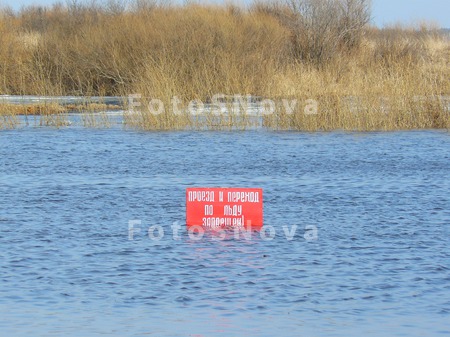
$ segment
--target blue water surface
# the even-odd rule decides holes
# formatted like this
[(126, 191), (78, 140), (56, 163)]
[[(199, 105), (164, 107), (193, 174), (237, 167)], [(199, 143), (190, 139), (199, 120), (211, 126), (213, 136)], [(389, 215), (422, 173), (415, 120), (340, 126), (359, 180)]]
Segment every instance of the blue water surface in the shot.
[[(360, 336), (437, 336), (450, 334), (450, 138), (446, 131), (420, 131), (385, 133), (304, 133), (257, 130), (241, 132), (140, 132), (118, 128), (106, 129), (24, 127), (0, 132), (0, 330), (2, 336)], [(207, 231), (202, 238), (189, 236), (185, 228), (185, 188), (194, 186), (263, 187), (266, 232), (237, 238), (230, 232), (224, 240)], [(162, 228), (164, 235), (157, 240), (148, 236), (148, 228)], [(134, 221), (134, 229), (130, 236), (129, 221)], [(175, 237), (172, 230), (178, 224), (180, 228)], [(295, 235), (288, 241), (285, 231)]]

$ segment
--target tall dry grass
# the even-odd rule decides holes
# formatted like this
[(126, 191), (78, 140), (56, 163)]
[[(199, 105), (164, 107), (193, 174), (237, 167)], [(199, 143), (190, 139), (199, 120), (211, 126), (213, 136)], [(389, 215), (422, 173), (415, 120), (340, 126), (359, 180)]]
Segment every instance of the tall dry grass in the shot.
[[(155, 97), (164, 103), (165, 111), (158, 115), (151, 114), (147, 109), (125, 114), (124, 119), (127, 126), (145, 129), (215, 129), (252, 127), (259, 122), (240, 114), (191, 116), (186, 109), (188, 102), (195, 99), (207, 102), (217, 93), (249, 95), (273, 99), (276, 103), (276, 113), (262, 118), (263, 125), (269, 128), (307, 130), (384, 130), (449, 127), (448, 101), (443, 98), (450, 95), (450, 45), (449, 38), (428, 27), (388, 27), (384, 29), (369, 27), (370, 3), (366, 0), (292, 0), (275, 3), (257, 2), (247, 8), (230, 5), (200, 5), (194, 3), (178, 6), (147, 0), (138, 0), (129, 5), (119, 0), (110, 0), (103, 5), (73, 1), (66, 6), (40, 7), (27, 7), (16, 13), (4, 10), (0, 16), (0, 94), (71, 95), (91, 96), (141, 94), (143, 108)], [(89, 113), (83, 119), (87, 125), (109, 124), (106, 118)], [(304, 114), (304, 102), (312, 98), (318, 102), (318, 114)], [(281, 99), (299, 101), (293, 114), (286, 113)], [(176, 96), (185, 112), (174, 114), (172, 98)]]

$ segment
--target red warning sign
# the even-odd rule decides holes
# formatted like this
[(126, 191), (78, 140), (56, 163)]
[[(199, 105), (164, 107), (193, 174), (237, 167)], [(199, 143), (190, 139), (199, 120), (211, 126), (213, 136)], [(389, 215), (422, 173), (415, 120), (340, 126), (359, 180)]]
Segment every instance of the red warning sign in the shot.
[(204, 227), (213, 229), (232, 228), (253, 229), (258, 230), (262, 228), (263, 224), (263, 190), (259, 188), (188, 188), (186, 191), (186, 220), (187, 226), (199, 225)]

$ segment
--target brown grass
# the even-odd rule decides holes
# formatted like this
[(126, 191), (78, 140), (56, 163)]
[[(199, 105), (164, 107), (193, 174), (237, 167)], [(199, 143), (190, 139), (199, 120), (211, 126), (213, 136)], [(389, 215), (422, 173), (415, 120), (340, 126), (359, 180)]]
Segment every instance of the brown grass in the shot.
[[(129, 10), (120, 5), (121, 1), (112, 1), (107, 7), (77, 3), (67, 7), (59, 5), (49, 8), (29, 7), (14, 15), (5, 11), (0, 18), (0, 94), (69, 95), (92, 96), (142, 94), (144, 109), (123, 115), (127, 127), (152, 130), (165, 129), (244, 129), (262, 122), (240, 115), (215, 116), (210, 114), (192, 117), (186, 112), (174, 114), (171, 100), (175, 95), (185, 109), (190, 101), (196, 99), (206, 102), (217, 93), (249, 95), (273, 99), (277, 107), (275, 114), (262, 118), (263, 125), (267, 128), (305, 130), (385, 130), (431, 128), (450, 128), (448, 102), (443, 99), (450, 94), (450, 40), (432, 27), (390, 27), (378, 29), (366, 25), (366, 12), (349, 12), (333, 18), (334, 31), (325, 34), (320, 25), (310, 25), (303, 12), (294, 7), (277, 4), (257, 3), (247, 9), (229, 5), (214, 6), (193, 4), (181, 6), (161, 5), (152, 2), (138, 1)], [(41, 107), (6, 107), (0, 107), (1, 127), (13, 126), (20, 109), (43, 115), (52, 123), (64, 125), (64, 120), (55, 121), (48, 116), (66, 116), (66, 112), (54, 114)], [(63, 109), (84, 111), (83, 124), (87, 126), (109, 125), (108, 117), (97, 113), (113, 107), (80, 105)], [(145, 108), (153, 98), (160, 99), (166, 108), (164, 113), (155, 116)], [(316, 115), (304, 114), (304, 104), (309, 99), (317, 100), (319, 107)], [(298, 104), (293, 114), (286, 114), (282, 99), (297, 100)], [(314, 21), (324, 24), (331, 14), (322, 7)], [(366, 0), (352, 0), (347, 3), (366, 5)], [(338, 44), (332, 36), (339, 36)], [(307, 0), (295, 0), (299, 4)]]

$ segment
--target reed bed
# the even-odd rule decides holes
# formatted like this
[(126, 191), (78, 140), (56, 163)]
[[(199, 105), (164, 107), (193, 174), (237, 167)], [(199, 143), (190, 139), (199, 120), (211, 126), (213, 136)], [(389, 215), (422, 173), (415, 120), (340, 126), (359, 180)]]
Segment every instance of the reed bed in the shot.
[[(140, 0), (128, 5), (118, 0), (105, 5), (73, 1), (68, 6), (25, 7), (18, 14), (4, 8), (0, 15), (0, 94), (31, 95), (118, 96), (125, 97), (139, 93), (142, 97), (141, 108), (125, 109), (123, 119), (126, 127), (148, 130), (203, 129), (243, 129), (257, 127), (294, 130), (396, 130), (400, 129), (449, 128), (450, 64), (450, 37), (436, 28), (427, 26), (374, 28), (370, 26), (370, 6), (367, 0), (341, 1), (303, 0), (272, 2), (256, 2), (246, 8), (230, 5), (172, 5)], [(45, 125), (68, 125), (67, 116), (68, 111), (82, 111), (82, 124), (89, 127), (111, 126), (111, 121), (104, 111), (125, 107), (86, 103), (76, 106), (15, 107), (0, 105), (0, 128), (14, 127), (18, 115), (39, 114)], [(189, 111), (189, 102), (210, 102), (216, 94), (251, 96), (274, 101), (273, 113), (256, 116), (232, 110), (233, 102), (228, 102), (227, 113), (217, 114), (206, 109), (199, 113)], [(156, 99), (164, 105), (164, 110), (155, 115), (147, 106)], [(317, 113), (305, 112), (305, 108), (311, 100), (317, 103)], [(292, 110), (286, 111), (286, 103), (295, 102)], [(174, 97), (179, 103), (179, 110), (173, 108)]]
[(9, 113), (0, 113), (0, 130), (5, 129), (14, 129), (18, 124), (19, 126), (20, 122), (18, 118), (17, 115), (12, 112), (7, 112)]
[[(123, 106), (109, 104), (89, 102), (87, 97), (85, 102), (81, 104), (67, 104), (63, 105), (57, 102), (47, 101), (44, 103), (18, 104), (6, 103), (0, 103), (0, 129), (9, 129), (14, 128), (22, 124), (28, 125), (43, 126), (65, 127), (73, 124), (69, 117), (70, 114), (76, 114), (80, 116), (81, 124), (86, 127), (110, 127), (112, 123), (107, 111), (122, 110)], [(21, 124), (21, 117), (23, 121)]]
[(84, 127), (95, 128), (108, 128), (112, 126), (112, 122), (110, 118), (106, 112), (104, 111), (96, 112), (92, 112), (86, 111), (88, 112), (83, 112), (81, 115), (81, 120)]

